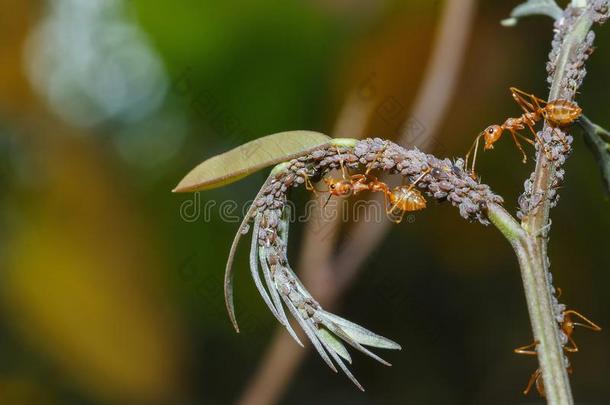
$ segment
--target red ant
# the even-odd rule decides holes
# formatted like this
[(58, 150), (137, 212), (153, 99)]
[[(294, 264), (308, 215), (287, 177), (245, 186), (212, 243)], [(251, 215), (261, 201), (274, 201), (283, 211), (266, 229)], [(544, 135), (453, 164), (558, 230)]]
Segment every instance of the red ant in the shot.
[[(378, 160), (385, 149), (380, 150), (373, 161), (369, 164), (364, 174), (355, 174), (348, 177), (340, 153), (337, 148), (337, 153), (340, 157), (340, 165), (342, 173), (342, 179), (328, 178), (324, 178), (324, 182), (328, 187), (329, 196), (324, 206), (328, 203), (333, 196), (341, 197), (342, 196), (355, 195), (363, 191), (378, 192), (383, 192), (386, 204), (386, 214), (393, 215), (397, 209), (401, 214), (399, 219), (393, 221), (399, 224), (402, 220), (405, 212), (420, 210), (426, 208), (426, 201), (420, 191), (415, 188), (416, 184), (427, 174), (431, 171), (429, 168), (424, 171), (415, 182), (409, 185), (403, 185), (394, 187), (391, 191), (386, 183), (369, 174), (373, 167), (375, 162)], [(307, 178), (306, 183), (307, 189), (315, 193), (318, 192)]]
[[(523, 163), (527, 162), (527, 156), (520, 143), (518, 137), (534, 146), (534, 141), (518, 133), (527, 127), (532, 133), (536, 141), (544, 148), (544, 144), (537, 134), (533, 127), (536, 123), (542, 119), (546, 121), (553, 130), (571, 125), (575, 121), (582, 115), (582, 109), (574, 102), (564, 99), (559, 99), (548, 102), (541, 99), (532, 94), (526, 93), (514, 87), (510, 87), (511, 95), (518, 105), (523, 109), (524, 113), (520, 116), (516, 118), (509, 118), (501, 125), (492, 125), (487, 128), (477, 136), (466, 156), (466, 160), (465, 167), (468, 168), (468, 163), (471, 152), (474, 150), (471, 173), (475, 174), (475, 168), (476, 160), (480, 138), (484, 136), (485, 144), (484, 149), (487, 150), (493, 149), (493, 144), (499, 140), (505, 130), (509, 131), (514, 141), (516, 146), (523, 155)], [(565, 140), (561, 141), (566, 145)]]
[[(375, 159), (369, 165), (364, 174), (355, 174), (348, 177), (341, 155), (337, 148), (337, 153), (340, 158), (340, 166), (342, 174), (342, 178), (338, 179), (326, 177), (323, 180), (328, 187), (329, 196), (324, 206), (326, 206), (332, 196), (340, 197), (357, 194), (364, 191), (379, 192), (388, 193), (388, 188), (387, 184), (370, 175), (369, 174), (373, 167), (374, 162), (378, 159), (383, 150), (378, 153)], [(309, 179), (306, 179), (306, 189), (315, 193), (319, 192), (313, 185)]]
[[(563, 350), (567, 353), (575, 353), (579, 351), (579, 349), (572, 337), (575, 327), (579, 326), (598, 332), (603, 329), (581, 314), (573, 310), (565, 310), (563, 313), (563, 320), (561, 324), (561, 328), (571, 346), (564, 345)], [(542, 376), (541, 368), (537, 368), (531, 376), (525, 389), (523, 392), (524, 396), (528, 394), (534, 384), (540, 396), (545, 398), (544, 382)], [(536, 341), (531, 344), (514, 349), (514, 352), (518, 354), (531, 355), (537, 355), (535, 348), (540, 342)], [(585, 323), (574, 322), (571, 315), (575, 315), (585, 322)], [(568, 373), (572, 374), (572, 368), (568, 365), (567, 367)]]

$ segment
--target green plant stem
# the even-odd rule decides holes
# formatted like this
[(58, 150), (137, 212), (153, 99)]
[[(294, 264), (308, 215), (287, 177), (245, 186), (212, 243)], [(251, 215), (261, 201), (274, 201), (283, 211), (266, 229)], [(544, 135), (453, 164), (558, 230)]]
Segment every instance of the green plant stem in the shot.
[[(521, 225), (501, 207), (493, 205), (489, 207), (489, 218), (507, 238), (513, 247), (518, 258), (534, 337), (548, 403), (553, 404), (570, 405), (574, 403), (564, 359), (563, 348), (560, 339), (560, 333), (552, 300), (554, 289), (550, 282), (549, 263), (547, 259), (547, 235), (551, 202), (549, 195), (558, 168), (554, 162), (547, 160), (545, 153), (539, 152), (533, 177), (533, 188), (531, 196), (540, 197), (540, 203), (535, 206), (529, 214), (524, 216)], [(554, 100), (560, 97), (570, 65), (570, 59), (584, 42), (593, 22), (590, 13), (583, 12), (571, 25), (563, 40), (557, 56), (555, 70), (548, 99)], [(586, 6), (586, 2), (574, 0), (572, 7)]]
[(557, 324), (551, 298), (552, 287), (548, 279), (543, 260), (540, 256), (540, 251), (537, 241), (541, 238), (536, 235), (531, 235), (507, 212), (500, 205), (490, 204), (488, 208), (488, 216), (490, 220), (501, 232), (513, 247), (517, 256), (519, 264), (534, 337), (538, 343), (537, 348), (540, 365), (543, 371), (544, 384), (547, 400), (552, 404), (572, 404), (573, 402), (569, 381), (564, 363), (562, 347), (559, 340)]
[[(574, 404), (567, 371), (564, 362), (564, 355), (556, 316), (552, 303), (553, 288), (549, 279), (549, 264), (547, 253), (548, 241), (544, 230), (548, 223), (551, 201), (548, 197), (558, 168), (555, 163), (547, 160), (545, 153), (538, 153), (533, 185), (533, 196), (542, 196), (541, 204), (522, 219), (522, 226), (528, 234), (524, 247), (526, 252), (517, 252), (522, 269), (522, 275), (534, 338), (538, 343), (537, 348), (538, 358), (542, 373), (548, 404)], [(557, 59), (557, 63), (548, 100), (558, 99), (569, 68), (570, 58), (584, 42), (593, 22), (589, 13), (585, 12), (573, 23), (562, 44)]]

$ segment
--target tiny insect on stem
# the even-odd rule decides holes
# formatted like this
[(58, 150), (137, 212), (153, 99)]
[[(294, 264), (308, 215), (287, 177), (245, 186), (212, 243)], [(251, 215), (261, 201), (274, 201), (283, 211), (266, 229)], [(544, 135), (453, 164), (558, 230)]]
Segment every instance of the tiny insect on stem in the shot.
[[(520, 139), (534, 145), (538, 143), (549, 160), (551, 156), (546, 146), (533, 127), (542, 119), (551, 127), (564, 148), (569, 148), (567, 141), (556, 132), (556, 128), (564, 128), (574, 123), (582, 114), (582, 109), (573, 101), (558, 99), (549, 102), (511, 86), (510, 91), (514, 101), (523, 109), (523, 114), (516, 118), (507, 118), (502, 125), (495, 124), (488, 127), (476, 137), (465, 158), (467, 169), (470, 157), (473, 153), (472, 165), (469, 169), (472, 176), (476, 177), (475, 168), (479, 142), (482, 136), (485, 142), (484, 149), (488, 150), (493, 149), (493, 145), (500, 140), (505, 130), (510, 133), (515, 145), (522, 155), (523, 164), (527, 162), (527, 156), (519, 140)], [(518, 132), (527, 128), (534, 135), (532, 140)]]

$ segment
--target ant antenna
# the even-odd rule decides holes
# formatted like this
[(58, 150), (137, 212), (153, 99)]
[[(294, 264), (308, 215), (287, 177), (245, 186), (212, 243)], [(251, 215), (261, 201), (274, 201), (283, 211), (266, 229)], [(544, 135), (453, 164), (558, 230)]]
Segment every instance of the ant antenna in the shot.
[(329, 194), (329, 195), (326, 201), (323, 206), (323, 210), (326, 207), (330, 200), (332, 196), (332, 194)]

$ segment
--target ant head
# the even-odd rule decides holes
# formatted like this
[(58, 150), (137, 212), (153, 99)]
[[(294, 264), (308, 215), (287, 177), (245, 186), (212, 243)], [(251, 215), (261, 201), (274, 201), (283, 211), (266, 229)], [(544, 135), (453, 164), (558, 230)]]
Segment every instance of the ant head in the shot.
[(324, 178), (323, 180), (328, 187), (332, 190), (333, 189), (336, 187), (336, 182), (334, 179), (330, 178)]
[(570, 314), (569, 313), (565, 314), (564, 312), (564, 319), (561, 325), (562, 330), (567, 336), (571, 336), (575, 327), (575, 325), (571, 318)]
[(328, 187), (330, 195), (341, 196), (349, 195), (352, 190), (351, 183), (345, 180), (340, 180), (329, 178), (325, 178), (324, 181)]
[(499, 125), (492, 125), (487, 127), (482, 134), (484, 136), (485, 144), (485, 150), (493, 149), (493, 144), (498, 141), (502, 134), (503, 128)]

